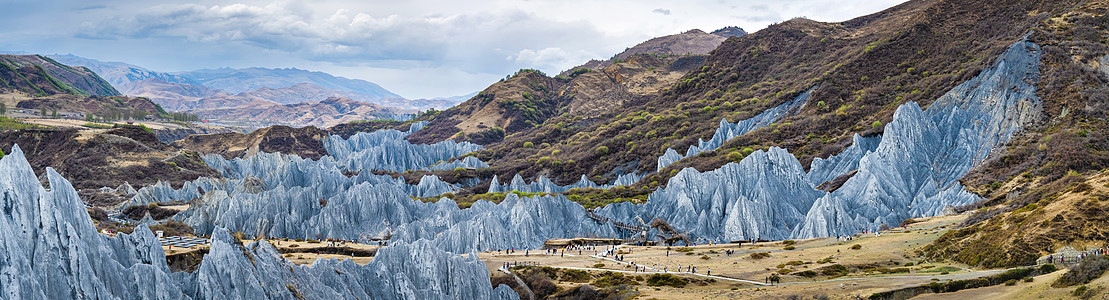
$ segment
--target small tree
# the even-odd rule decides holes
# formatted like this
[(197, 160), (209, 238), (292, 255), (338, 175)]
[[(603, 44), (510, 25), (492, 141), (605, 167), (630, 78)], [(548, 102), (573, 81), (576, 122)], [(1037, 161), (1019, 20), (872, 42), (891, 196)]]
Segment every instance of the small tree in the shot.
[(6, 103), (4, 103), (0, 102), (0, 115), (5, 115), (6, 117)]

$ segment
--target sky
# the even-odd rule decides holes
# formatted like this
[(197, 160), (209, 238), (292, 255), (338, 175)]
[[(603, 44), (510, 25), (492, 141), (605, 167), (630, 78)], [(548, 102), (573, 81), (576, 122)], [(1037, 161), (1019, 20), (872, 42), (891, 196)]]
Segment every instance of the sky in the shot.
[(796, 16), (826, 22), (843, 21), (892, 7), (902, 0), (843, 1), (817, 0), (648, 1), (636, 0), (597, 1), (593, 0), (414, 1), (378, 0), (191, 1), (169, 0), (0, 0), (0, 50), (45, 54), (70, 54), (105, 61), (125, 62), (156, 71), (175, 72), (224, 67), (298, 68), (374, 82), (393, 92), (410, 99), (455, 96), (478, 91), (521, 68), (539, 69), (551, 75), (593, 59), (606, 59), (634, 45), (654, 37), (698, 29), (708, 32), (727, 26), (739, 26), (750, 33)]

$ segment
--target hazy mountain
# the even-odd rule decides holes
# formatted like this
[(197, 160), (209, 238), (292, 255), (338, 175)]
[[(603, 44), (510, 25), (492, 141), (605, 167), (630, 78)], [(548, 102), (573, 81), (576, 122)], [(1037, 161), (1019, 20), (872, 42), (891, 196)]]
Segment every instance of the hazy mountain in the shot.
[(120, 62), (105, 62), (81, 57), (70, 54), (64, 55), (56, 55), (47, 56), (53, 59), (64, 64), (75, 66), (83, 66), (88, 68), (103, 78), (123, 93), (127, 94), (132, 91), (124, 88), (133, 83), (155, 78), (168, 83), (174, 83), (199, 85), (199, 83), (190, 79), (180, 76), (168, 73), (152, 71), (138, 66)]
[(443, 110), (457, 105), (476, 96), (479, 92), (474, 92), (469, 94), (449, 97), (439, 97), (428, 99), (417, 99), (409, 100), (409, 104), (417, 110), (425, 110), (432, 109)]
[(252, 123), (258, 125), (316, 126), (322, 128), (328, 127), (343, 123), (372, 119), (391, 118), (396, 115), (415, 112), (410, 110), (405, 110), (352, 100), (344, 98), (331, 97), (319, 102), (306, 102), (290, 104), (279, 104), (262, 100), (249, 101), (236, 106), (215, 107), (204, 109), (188, 110), (189, 113), (196, 114), (206, 119), (234, 122)]
[(281, 69), (259, 68), (233, 69), (229, 68), (222, 68), (218, 69), (208, 69), (179, 73), (181, 76), (195, 80), (210, 88), (223, 90), (233, 94), (265, 88), (275, 89), (292, 86), (303, 83), (309, 83), (316, 86), (366, 97), (373, 100), (395, 98), (404, 98), (385, 89), (378, 85), (367, 81), (333, 76), (326, 73), (309, 71), (292, 68)]

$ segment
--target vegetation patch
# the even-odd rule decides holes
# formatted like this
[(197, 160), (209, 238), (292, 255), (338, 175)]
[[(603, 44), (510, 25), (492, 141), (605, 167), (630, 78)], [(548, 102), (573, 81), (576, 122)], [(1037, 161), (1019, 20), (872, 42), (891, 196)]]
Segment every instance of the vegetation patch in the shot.
[(1100, 255), (1088, 258), (1068, 270), (1064, 275), (1060, 277), (1051, 285), (1054, 287), (1066, 287), (1086, 284), (1103, 275), (1109, 268), (1109, 257)]
[(688, 280), (680, 277), (669, 274), (661, 274), (655, 273), (647, 278), (647, 286), (667, 286), (677, 288), (684, 288), (689, 282)]

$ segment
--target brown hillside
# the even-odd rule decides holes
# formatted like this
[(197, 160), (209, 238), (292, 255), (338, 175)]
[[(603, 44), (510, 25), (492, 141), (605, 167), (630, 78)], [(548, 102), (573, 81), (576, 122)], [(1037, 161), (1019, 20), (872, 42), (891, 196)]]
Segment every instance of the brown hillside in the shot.
[[(813, 97), (796, 115), (774, 125), (733, 140), (720, 149), (681, 161), (640, 183), (652, 188), (665, 183), (672, 171), (689, 166), (703, 171), (714, 169), (731, 160), (727, 155), (749, 148), (783, 147), (796, 154), (805, 166), (814, 156), (826, 157), (846, 147), (853, 133), (881, 133), (881, 127), (871, 125), (888, 123), (896, 106), (912, 100), (926, 105), (956, 85), (976, 75), (1005, 48), (1050, 16), (1068, 11), (1074, 5), (1064, 2), (941, 0), (917, 0), (881, 12), (840, 23), (825, 23), (801, 19), (784, 22), (744, 37), (728, 39), (702, 63), (692, 65), (693, 70), (672, 83), (658, 82), (658, 92), (617, 102), (618, 97), (602, 97), (619, 105), (593, 101), (597, 115), (569, 113), (573, 102), (547, 96), (569, 85), (532, 75), (496, 84), (480, 96), (437, 115), (423, 117), (432, 124), (409, 139), (416, 142), (432, 142), (448, 138), (477, 141), (488, 147), (477, 155), (492, 165), (501, 176), (553, 174), (557, 183), (568, 185), (584, 173), (597, 182), (607, 181), (626, 171), (654, 172), (658, 156), (670, 147), (682, 152), (700, 139), (710, 139), (722, 117), (732, 122), (745, 119), (786, 101), (815, 86)], [(535, 118), (504, 117), (527, 115), (510, 113), (516, 102), (535, 105)], [(624, 94), (610, 92), (602, 81), (591, 81), (583, 95)], [(493, 129), (479, 132), (480, 126), (503, 127), (508, 135), (501, 141)], [(569, 84), (589, 77), (579, 73)], [(506, 103), (507, 110), (488, 103)], [(525, 92), (534, 99), (523, 103)], [(620, 87), (630, 90), (627, 82)]]
[(1109, 58), (1109, 1), (1089, 1), (1069, 12), (1053, 15), (1040, 23), (1030, 36), (1031, 40), (1042, 46), (1043, 52), (1040, 83), (1036, 94), (1044, 101), (1044, 117), (1010, 142), (1003, 151), (965, 177), (963, 181), (969, 188), (985, 198), (984, 202), (962, 209), (975, 211), (961, 229), (945, 235), (931, 246), (929, 255), (938, 258), (950, 258), (965, 263), (990, 267), (1001, 267), (1027, 264), (1064, 246), (1102, 245), (1108, 235), (1109, 195), (1106, 189), (1106, 170), (1109, 166), (1109, 123), (1105, 119), (1109, 110), (1109, 75), (1102, 66)]
[(194, 180), (200, 176), (219, 177), (218, 173), (206, 165), (196, 153), (176, 150), (158, 141), (154, 135), (138, 127), (124, 126), (98, 132), (86, 131), (79, 132), (74, 129), (35, 129), (0, 131), (0, 149), (9, 154), (13, 145), (18, 144), (37, 174), (42, 175), (46, 167), (52, 167), (65, 177), (71, 180), (78, 190), (118, 186), (126, 182), (138, 188), (164, 181), (178, 187), (186, 181)]

